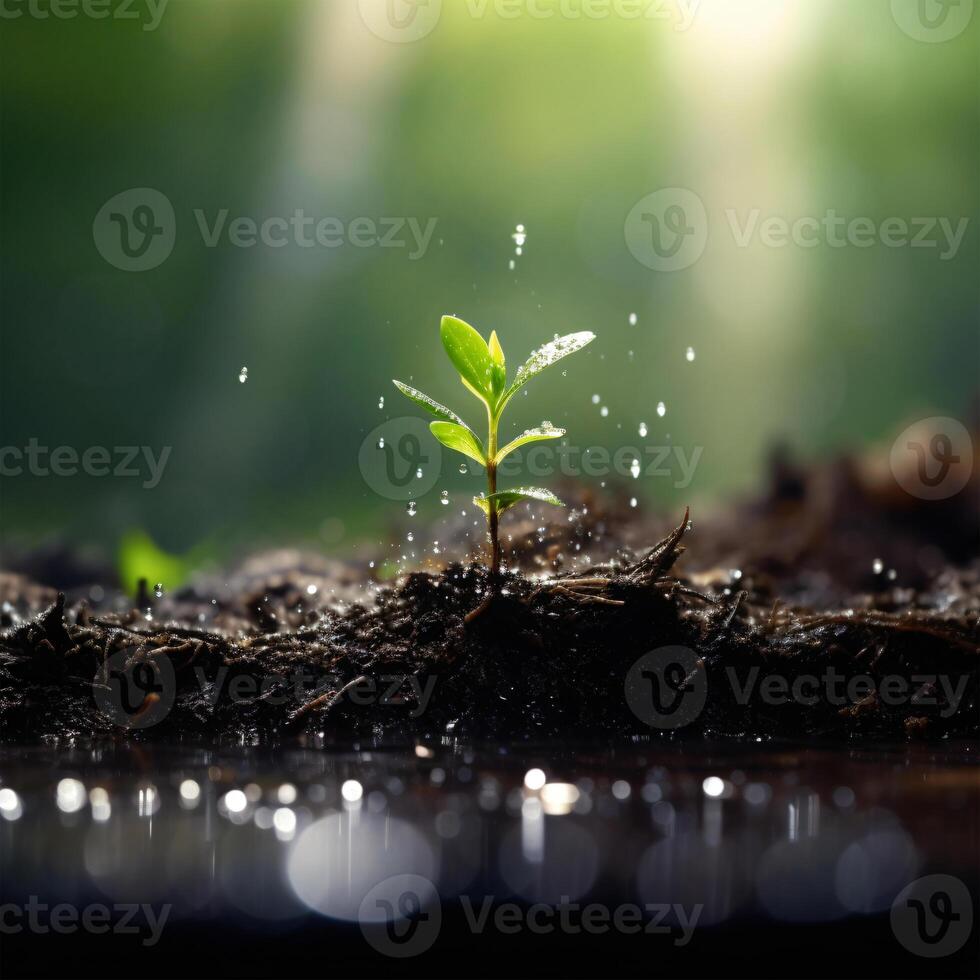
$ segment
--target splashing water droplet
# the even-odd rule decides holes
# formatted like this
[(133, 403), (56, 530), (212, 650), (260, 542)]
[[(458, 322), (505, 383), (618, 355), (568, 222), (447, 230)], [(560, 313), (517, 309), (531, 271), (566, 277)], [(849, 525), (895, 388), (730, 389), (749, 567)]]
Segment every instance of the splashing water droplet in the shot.
[(636, 313), (630, 313), (628, 320), (630, 326), (636, 326), (638, 322), (638, 317)]
[(640, 475), (641, 469), (639, 459), (635, 458), (631, 461), (630, 470), (631, 475), (634, 479), (638, 479)]
[(383, 395), (379, 397), (378, 407), (380, 411), (384, 408), (385, 400)]
[(515, 269), (516, 265), (515, 261), (512, 258), (509, 262), (508, 266), (509, 270), (513, 271)]
[(527, 235), (525, 227), (523, 224), (518, 224), (514, 232), (511, 237), (515, 243), (516, 249), (516, 254), (520, 255), (522, 253), (522, 249), (527, 239)]
[(640, 422), (638, 430), (639, 436), (642, 438), (646, 438), (648, 434), (648, 425), (644, 422)]
[(602, 406), (600, 409), (600, 415), (604, 418), (609, 416), (609, 410), (608, 406)]
[(636, 497), (632, 497), (630, 500), (630, 507), (632, 508), (636, 508), (638, 503), (638, 502)]
[(420, 480), (423, 476), (423, 471), (421, 467), (419, 467), (416, 471), (416, 478)]
[(696, 357), (696, 353), (693, 347), (689, 346), (686, 351), (686, 360), (689, 362), (693, 362)]
[(593, 405), (598, 405), (600, 401), (600, 394), (593, 394), (591, 400)]
[(380, 449), (384, 449), (385, 443), (384, 436), (380, 437), (377, 444), (377, 448)]
[(666, 404), (662, 401), (658, 403), (656, 411), (658, 416), (662, 418), (666, 415)]
[(154, 587), (154, 594), (158, 599), (163, 597), (164, 593), (164, 588), (163, 584), (158, 582)]
[(459, 472), (461, 475), (465, 475), (469, 472), (467, 464), (464, 462), (459, 465)]
[(242, 366), (238, 378), (239, 382), (243, 384), (247, 382), (248, 378), (248, 370), (247, 366)]
[(405, 508), (407, 512), (410, 517), (414, 517), (417, 512), (417, 504), (415, 500), (410, 500)]
[(441, 493), (440, 502), (443, 506), (449, 505), (449, 496), (447, 490), (443, 490)]
[(407, 533), (406, 538), (407, 541), (410, 542), (414, 541), (414, 533), (410, 531), (410, 532)]

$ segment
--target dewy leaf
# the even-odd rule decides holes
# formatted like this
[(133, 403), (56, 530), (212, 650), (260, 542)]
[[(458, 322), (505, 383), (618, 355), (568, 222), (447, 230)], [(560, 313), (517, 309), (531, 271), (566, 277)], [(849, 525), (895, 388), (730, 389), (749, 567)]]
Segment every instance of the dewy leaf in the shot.
[(504, 394), (501, 401), (501, 405), (510, 399), (517, 390), (548, 367), (569, 355), (583, 348), (595, 339), (595, 333), (584, 331), (563, 336), (547, 344), (535, 351), (518, 371), (514, 381)]
[(444, 316), (441, 321), (440, 332), (443, 345), (450, 359), (464, 381), (473, 390), (481, 397), (488, 401), (493, 400), (491, 370), (491, 356), (487, 343), (475, 329), (464, 321), (452, 316)]
[(563, 502), (546, 489), (531, 487), (521, 487), (516, 489), (501, 491), (487, 497), (486, 501), (492, 501), (496, 504), (497, 512), (501, 513), (523, 500), (536, 500), (558, 506), (564, 506)]
[(492, 331), (488, 345), (491, 361), (491, 386), (495, 399), (500, 397), (506, 386), (506, 366), (504, 353), (498, 339), (496, 332)]
[(444, 445), (473, 459), (482, 465), (486, 466), (486, 455), (480, 441), (473, 432), (464, 425), (444, 421), (430, 422), (430, 429), (434, 436)]
[(449, 409), (418, 390), (397, 380), (393, 379), (393, 383), (403, 395), (441, 420), (466, 426), (461, 418)]
[(476, 504), (489, 517), (489, 505), (485, 495), (480, 495), (472, 498), (474, 504)]
[(551, 439), (560, 438), (565, 435), (566, 430), (552, 426), (548, 422), (541, 426), (527, 430), (518, 437), (499, 450), (495, 457), (494, 462), (498, 464), (510, 453), (522, 446), (529, 443)]

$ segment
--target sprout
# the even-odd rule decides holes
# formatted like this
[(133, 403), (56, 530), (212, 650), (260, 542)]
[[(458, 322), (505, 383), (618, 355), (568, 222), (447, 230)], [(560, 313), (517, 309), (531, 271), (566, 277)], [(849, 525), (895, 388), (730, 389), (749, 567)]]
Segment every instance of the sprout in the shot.
[(472, 499), (487, 515), (489, 540), (491, 547), (491, 573), (496, 577), (500, 567), (498, 524), (500, 515), (520, 501), (531, 499), (564, 506), (550, 491), (532, 486), (497, 491), (497, 468), (503, 459), (515, 450), (529, 443), (563, 437), (566, 431), (546, 423), (528, 430), (498, 450), (498, 428), (503, 411), (515, 393), (546, 368), (590, 343), (595, 335), (590, 332), (579, 332), (558, 338), (536, 350), (518, 371), (508, 386), (505, 356), (495, 331), (491, 333), (489, 343), (470, 325), (455, 317), (445, 315), (441, 322), (440, 332), (443, 345), (463, 384), (486, 407), (488, 423), (486, 445), (466, 424), (461, 417), (416, 389), (396, 380), (393, 384), (409, 399), (435, 416), (438, 420), (429, 424), (432, 433), (442, 444), (485, 467), (487, 475), (487, 493)]

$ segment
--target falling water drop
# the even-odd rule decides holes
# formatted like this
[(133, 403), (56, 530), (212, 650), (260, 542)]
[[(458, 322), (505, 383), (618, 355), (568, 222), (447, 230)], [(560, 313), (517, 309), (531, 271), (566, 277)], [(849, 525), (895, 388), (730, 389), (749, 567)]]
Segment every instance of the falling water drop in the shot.
[(377, 444), (377, 448), (380, 449), (384, 449), (385, 443), (384, 436), (380, 437)]
[(449, 504), (449, 496), (447, 490), (442, 490), (440, 500), (441, 505), (445, 506)]
[(248, 378), (248, 370), (247, 366), (242, 366), (238, 378), (239, 382), (243, 384), (247, 382)]
[(163, 584), (159, 582), (154, 585), (154, 594), (157, 599), (162, 598), (164, 594), (164, 588)]
[(606, 418), (609, 414), (609, 410), (608, 406), (603, 405), (600, 409), (600, 413), (601, 417)]
[(406, 508), (407, 512), (410, 517), (414, 517), (417, 512), (417, 505), (416, 501), (410, 500), (407, 504)]
[(410, 531), (406, 534), (406, 539), (409, 543), (410, 542), (414, 541), (414, 533)]
[(639, 436), (642, 438), (646, 438), (648, 434), (648, 425), (644, 422), (640, 422), (638, 430)]
[(378, 406), (379, 410), (383, 410), (385, 402), (384, 397), (383, 395), (379, 397), (379, 399)]
[(638, 317), (636, 313), (630, 313), (628, 320), (630, 326), (636, 326), (638, 322)]
[(466, 475), (468, 472), (468, 465), (464, 462), (459, 464), (459, 473), (462, 475)]
[(696, 359), (696, 354), (694, 348), (689, 346), (686, 351), (686, 359), (688, 362), (692, 362)]
[(593, 405), (598, 405), (600, 401), (600, 394), (593, 394), (591, 400)]
[(635, 458), (631, 461), (630, 470), (631, 475), (634, 479), (638, 479), (640, 475), (641, 469), (639, 459)]
[(658, 403), (656, 411), (658, 416), (662, 418), (666, 415), (666, 404), (662, 401)]

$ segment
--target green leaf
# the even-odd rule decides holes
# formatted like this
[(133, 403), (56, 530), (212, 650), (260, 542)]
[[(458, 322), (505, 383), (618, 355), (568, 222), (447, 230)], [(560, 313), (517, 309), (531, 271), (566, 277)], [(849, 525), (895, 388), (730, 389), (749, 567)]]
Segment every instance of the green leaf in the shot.
[(474, 504), (476, 504), (489, 517), (489, 504), (485, 495), (480, 495), (472, 498)]
[(444, 421), (430, 422), (430, 429), (434, 436), (444, 445), (473, 459), (482, 465), (486, 466), (486, 456), (481, 442), (471, 430), (464, 425)]
[(498, 492), (487, 497), (486, 502), (494, 501), (498, 513), (502, 513), (516, 504), (524, 500), (535, 500), (559, 506), (564, 506), (563, 502), (546, 489), (531, 487), (521, 487), (515, 489)]
[(494, 399), (492, 388), (491, 357), (487, 343), (472, 326), (453, 316), (444, 316), (441, 321), (440, 332), (442, 342), (447, 354), (466, 385), (481, 398), (488, 402)]
[(491, 361), (491, 386), (495, 400), (499, 398), (506, 387), (506, 365), (504, 352), (497, 336), (496, 331), (492, 331), (488, 344)]
[(503, 395), (500, 404), (500, 408), (524, 385), (547, 368), (565, 357), (582, 349), (595, 339), (595, 333), (583, 331), (561, 337), (543, 346), (534, 352), (518, 371), (513, 382)]
[(566, 434), (566, 430), (552, 426), (548, 423), (541, 426), (527, 430), (518, 437), (499, 450), (495, 457), (494, 461), (497, 465), (510, 453), (522, 446), (529, 443), (546, 440), (560, 438)]
[(394, 384), (403, 395), (441, 420), (466, 426), (461, 418), (449, 409), (418, 390), (397, 380), (393, 380)]

